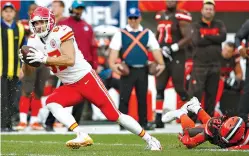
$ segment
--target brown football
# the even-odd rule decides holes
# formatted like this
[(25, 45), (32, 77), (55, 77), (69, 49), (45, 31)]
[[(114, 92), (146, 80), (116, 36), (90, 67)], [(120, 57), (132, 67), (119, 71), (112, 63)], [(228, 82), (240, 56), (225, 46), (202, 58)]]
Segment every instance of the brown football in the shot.
[(130, 73), (129, 68), (123, 61), (121, 64), (123, 68), (124, 69), (120, 69), (119, 67), (119, 71), (121, 72), (122, 76), (126, 76), (129, 75), (129, 71)]
[(29, 52), (33, 52), (28, 49), (32, 48), (34, 48), (26, 45), (23, 45), (21, 49), (21, 53), (23, 54), (23, 61), (27, 64), (33, 67), (38, 67), (42, 64), (39, 62), (29, 63), (30, 60), (27, 59), (27, 55)]
[(157, 70), (156, 68), (158, 64), (154, 62), (150, 63), (148, 66), (149, 70), (149, 74), (152, 75), (156, 75), (158, 71)]

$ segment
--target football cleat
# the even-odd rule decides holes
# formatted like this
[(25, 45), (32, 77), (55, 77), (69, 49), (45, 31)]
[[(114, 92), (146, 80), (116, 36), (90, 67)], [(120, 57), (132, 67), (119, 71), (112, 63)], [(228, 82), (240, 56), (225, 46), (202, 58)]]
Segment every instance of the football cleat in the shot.
[(37, 122), (34, 123), (29, 126), (33, 129), (31, 130), (43, 130), (44, 129), (42, 125)]
[(151, 138), (151, 139), (147, 141), (147, 145), (145, 149), (147, 150), (156, 151), (161, 151), (162, 149), (162, 147), (160, 143), (156, 138), (152, 137)]
[(25, 129), (27, 127), (27, 123), (22, 122), (18, 122), (20, 123), (16, 126), (16, 130), (20, 130), (20, 131)]
[(188, 110), (181, 109), (177, 109), (179, 110), (175, 110), (168, 112), (162, 116), (162, 122), (167, 123), (180, 118), (181, 115), (189, 113), (186, 111)]
[(193, 98), (182, 106), (181, 109), (184, 109), (193, 113), (197, 114), (200, 108), (201, 108), (199, 100), (195, 97), (193, 97)]
[(66, 146), (72, 149), (79, 149), (81, 147), (85, 147), (93, 145), (93, 141), (91, 137), (90, 136), (86, 134), (82, 135), (80, 133), (80, 135), (75, 138), (75, 139), (67, 141), (66, 144)]

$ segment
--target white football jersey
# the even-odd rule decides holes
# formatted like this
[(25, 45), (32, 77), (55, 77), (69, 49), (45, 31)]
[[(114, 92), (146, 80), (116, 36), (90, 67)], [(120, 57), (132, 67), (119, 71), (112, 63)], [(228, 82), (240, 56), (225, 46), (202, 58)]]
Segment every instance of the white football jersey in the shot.
[(89, 72), (90, 72), (92, 68), (90, 64), (85, 60), (83, 55), (79, 49), (73, 34), (73, 32), (71, 28), (67, 26), (63, 25), (59, 26), (55, 26), (48, 36), (44, 44), (38, 36), (34, 35), (31, 36), (28, 40), (28, 41), (27, 45), (35, 48), (36, 49), (46, 53), (51, 57), (57, 57), (61, 55), (61, 51), (60, 53), (62, 43), (67, 40), (72, 39), (74, 40), (73, 45), (74, 43), (75, 53), (75, 62), (74, 66), (48, 66), (55, 75), (61, 80), (63, 84), (70, 84), (74, 83), (78, 81), (82, 78)]

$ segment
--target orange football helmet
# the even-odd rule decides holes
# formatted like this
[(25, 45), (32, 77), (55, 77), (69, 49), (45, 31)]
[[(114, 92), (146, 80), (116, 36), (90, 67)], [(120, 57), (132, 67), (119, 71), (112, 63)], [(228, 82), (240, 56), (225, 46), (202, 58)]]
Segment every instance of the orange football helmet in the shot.
[(219, 130), (219, 133), (221, 137), (221, 139), (227, 143), (236, 143), (240, 140), (244, 138), (245, 128), (245, 123), (241, 117), (235, 116), (229, 118), (223, 122)]

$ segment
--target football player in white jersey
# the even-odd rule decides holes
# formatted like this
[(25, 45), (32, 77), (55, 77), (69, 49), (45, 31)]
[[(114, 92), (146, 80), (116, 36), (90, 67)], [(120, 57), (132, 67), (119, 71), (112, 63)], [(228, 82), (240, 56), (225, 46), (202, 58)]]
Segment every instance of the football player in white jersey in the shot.
[[(138, 135), (147, 142), (147, 149), (152, 150), (161, 150), (162, 148), (159, 141), (145, 132), (142, 128), (133, 118), (118, 111), (115, 107), (112, 99), (98, 76), (84, 58), (77, 45), (71, 28), (67, 26), (56, 26), (55, 22), (55, 18), (52, 12), (48, 9), (44, 7), (38, 7), (30, 16), (30, 28), (34, 35), (28, 40), (28, 45), (33, 47), (36, 49), (29, 49), (31, 52), (27, 54), (30, 61), (30, 63), (35, 62), (39, 62), (47, 65), (62, 82), (64, 85), (58, 88), (50, 95), (46, 101), (46, 105), (56, 118), (58, 120), (74, 132), (77, 134), (76, 138), (67, 142), (66, 145), (71, 148), (77, 148), (92, 145), (93, 141), (88, 134), (81, 132), (74, 118), (69, 112), (64, 109), (64, 107), (72, 106), (78, 103), (85, 98), (89, 100), (99, 108), (109, 121), (113, 121), (118, 123), (134, 134)], [(23, 63), (23, 68), (26, 70), (28, 65)], [(20, 58), (23, 58), (22, 54), (20, 53)]]

